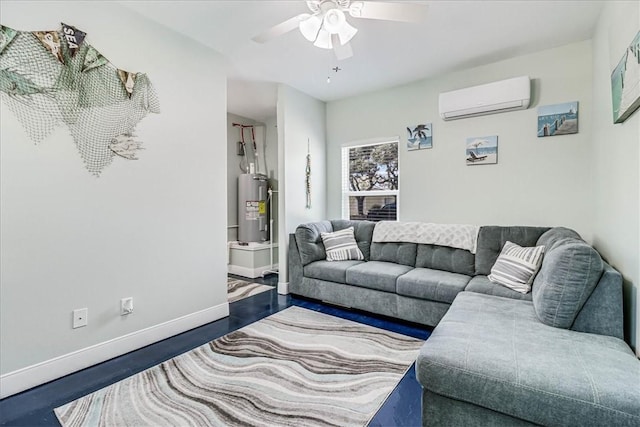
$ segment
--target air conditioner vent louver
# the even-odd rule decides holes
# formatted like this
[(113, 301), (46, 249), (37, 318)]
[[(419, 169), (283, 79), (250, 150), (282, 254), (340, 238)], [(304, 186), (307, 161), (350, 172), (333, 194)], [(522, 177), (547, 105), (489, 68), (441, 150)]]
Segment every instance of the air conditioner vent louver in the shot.
[(528, 75), (491, 83), (442, 93), (439, 97), (439, 109), (441, 117), (445, 120), (450, 120), (524, 109), (528, 108), (530, 100), (530, 81)]

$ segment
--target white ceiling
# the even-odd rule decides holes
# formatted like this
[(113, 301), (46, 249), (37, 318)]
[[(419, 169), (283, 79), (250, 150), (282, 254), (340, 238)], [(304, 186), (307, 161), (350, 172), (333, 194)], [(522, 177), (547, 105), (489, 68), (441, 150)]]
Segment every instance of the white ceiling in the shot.
[[(499, 1), (413, 1), (428, 4), (427, 23), (417, 24), (347, 18), (359, 31), (351, 42), (355, 56), (338, 62), (331, 51), (316, 48), (295, 30), (265, 44), (256, 43), (250, 39), (272, 26), (298, 14), (308, 12), (305, 2), (300, 0), (278, 1), (126, 1), (122, 3), (147, 17), (190, 37), (222, 54), (228, 60), (228, 112), (258, 120), (275, 115), (276, 83), (284, 83), (325, 102), (406, 83), (463, 68), (467, 68), (591, 38), (603, 1), (555, 0), (551, 1), (523, 0)], [(342, 69), (338, 74), (330, 69), (337, 65)], [(331, 74), (331, 84), (326, 82)]]

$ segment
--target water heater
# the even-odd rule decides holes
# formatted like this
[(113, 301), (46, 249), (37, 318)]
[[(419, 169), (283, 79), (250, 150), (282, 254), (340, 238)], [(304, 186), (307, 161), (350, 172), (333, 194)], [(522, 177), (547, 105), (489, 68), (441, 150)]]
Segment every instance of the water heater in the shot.
[(268, 176), (261, 174), (240, 174), (238, 182), (238, 240), (241, 242), (263, 242), (268, 240), (267, 200), (268, 180)]

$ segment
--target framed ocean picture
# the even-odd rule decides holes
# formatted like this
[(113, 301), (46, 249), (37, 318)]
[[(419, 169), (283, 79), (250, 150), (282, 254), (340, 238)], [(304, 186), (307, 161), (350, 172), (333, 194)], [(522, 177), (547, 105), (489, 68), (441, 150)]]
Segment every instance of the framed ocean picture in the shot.
[(614, 69), (611, 75), (613, 118), (613, 123), (619, 123), (623, 122), (636, 110), (640, 107), (640, 30), (628, 47), (617, 65)]
[(415, 126), (407, 127), (407, 148), (409, 151), (423, 149), (429, 149), (433, 147), (432, 130), (432, 123), (427, 123), (425, 124), (419, 124)]
[(483, 137), (470, 137), (466, 139), (466, 165), (496, 164), (497, 162), (498, 136), (487, 136)]
[(572, 134), (578, 133), (578, 101), (559, 104), (540, 106), (537, 111), (538, 115), (537, 133), (538, 137)]

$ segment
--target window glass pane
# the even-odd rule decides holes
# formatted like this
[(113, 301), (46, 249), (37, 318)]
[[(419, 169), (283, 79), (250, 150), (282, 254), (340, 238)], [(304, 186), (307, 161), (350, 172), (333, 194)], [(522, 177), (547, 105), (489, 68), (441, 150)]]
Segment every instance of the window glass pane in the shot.
[(349, 219), (353, 220), (360, 219), (364, 219), (373, 221), (386, 220), (397, 220), (396, 201), (396, 196), (391, 195), (383, 196), (376, 196), (368, 195), (366, 196), (349, 196)]
[(385, 191), (398, 189), (398, 143), (395, 142), (349, 148), (348, 183), (350, 191), (377, 191), (381, 190)]
[(383, 143), (376, 142), (369, 145), (347, 146), (342, 147), (342, 217), (346, 219), (365, 219), (374, 221), (385, 220), (397, 220), (397, 198), (399, 194), (398, 171), (398, 140), (391, 140)]

